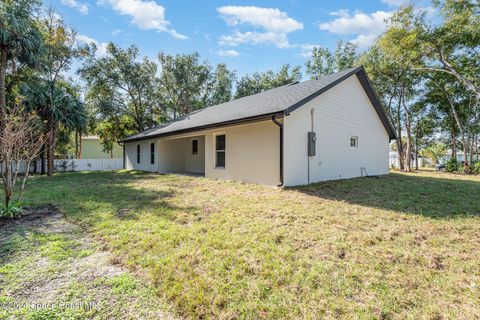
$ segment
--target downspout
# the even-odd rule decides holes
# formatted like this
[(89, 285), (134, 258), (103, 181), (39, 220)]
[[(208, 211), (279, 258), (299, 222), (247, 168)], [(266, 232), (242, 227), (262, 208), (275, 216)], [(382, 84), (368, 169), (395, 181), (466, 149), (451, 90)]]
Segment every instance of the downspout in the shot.
[[(307, 184), (310, 184), (310, 163), (311, 157), (308, 153), (307, 155)], [(314, 113), (315, 109), (313, 107), (310, 111), (311, 117), (311, 132), (314, 132)]]
[(284, 150), (283, 152), (284, 145), (283, 147), (284, 133), (284, 128), (283, 124), (278, 121), (275, 116), (275, 115), (272, 116), (272, 120), (280, 129), (280, 176), (280, 183), (278, 184), (278, 188), (279, 187), (283, 186), (284, 180), (284, 176), (283, 178), (284, 173), (283, 164), (283, 156)]

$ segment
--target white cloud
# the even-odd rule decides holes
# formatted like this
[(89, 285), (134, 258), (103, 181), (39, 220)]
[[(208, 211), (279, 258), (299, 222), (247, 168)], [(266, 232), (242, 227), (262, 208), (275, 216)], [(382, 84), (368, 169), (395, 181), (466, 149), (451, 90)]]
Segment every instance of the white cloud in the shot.
[(381, 0), (381, 2), (389, 5), (393, 7), (398, 7), (402, 5), (407, 1), (403, 0)]
[(258, 29), (262, 29), (259, 31), (253, 31), (241, 32), (237, 30), (232, 34), (220, 36), (219, 45), (227, 45), (236, 46), (240, 44), (253, 43), (251, 44), (269, 43), (281, 48), (289, 47), (288, 34), (297, 30), (303, 29), (303, 24), (288, 16), (288, 14), (276, 8), (263, 8), (252, 6), (224, 6), (217, 9), (221, 17), (226, 21), (228, 25), (235, 27), (242, 25), (246, 25)]
[(241, 54), (237, 51), (232, 49), (228, 50), (219, 50), (215, 53), (219, 56), (226, 57), (236, 57), (240, 55)]
[(255, 27), (259, 27), (269, 31), (284, 33), (292, 32), (303, 28), (303, 24), (287, 16), (287, 13), (283, 12), (276, 8), (263, 8), (252, 6), (225, 6), (217, 9), (223, 19), (230, 25), (235, 26), (241, 24), (247, 24)]
[(121, 29), (114, 29), (116, 30), (112, 31), (112, 35), (115, 36), (123, 32), (122, 31)]
[(298, 45), (300, 48), (300, 53), (298, 54), (301, 58), (302, 57), (308, 58), (312, 56), (312, 52), (315, 47), (317, 48), (322, 47), (321, 45), (317, 44), (318, 45), (312, 44), (305, 43), (307, 44), (302, 44)]
[(165, 8), (154, 1), (130, 0), (99, 0), (99, 4), (106, 4), (111, 6), (116, 11), (122, 15), (129, 16), (131, 19), (132, 23), (141, 29), (148, 30), (155, 30), (168, 33), (175, 38), (182, 40), (188, 38), (184, 35), (180, 34), (175, 30), (170, 27), (170, 22), (165, 19)]
[(100, 42), (88, 36), (80, 34), (76, 35), (76, 40), (83, 43), (87, 44), (91, 44), (91, 43), (95, 44), (97, 48), (96, 55), (97, 57), (101, 57), (106, 55), (107, 53), (107, 47), (108, 43), (104, 42)]
[(89, 8), (87, 5), (76, 0), (60, 0), (60, 1), (62, 4), (71, 8), (73, 8), (84, 14), (88, 14)]
[(242, 33), (237, 31), (234, 34), (221, 36), (218, 44), (223, 45), (237, 46), (241, 44), (252, 43), (252, 44), (269, 43), (273, 44), (280, 48), (285, 48), (290, 46), (286, 34), (270, 32), (248, 32)]
[(359, 11), (352, 14), (347, 10), (340, 10), (331, 13), (331, 15), (335, 17), (332, 21), (319, 24), (319, 28), (334, 34), (345, 36), (356, 36), (351, 42), (356, 44), (360, 47), (366, 47), (372, 43), (376, 37), (383, 33), (386, 27), (388, 19), (392, 16), (393, 12), (378, 11), (368, 14)]

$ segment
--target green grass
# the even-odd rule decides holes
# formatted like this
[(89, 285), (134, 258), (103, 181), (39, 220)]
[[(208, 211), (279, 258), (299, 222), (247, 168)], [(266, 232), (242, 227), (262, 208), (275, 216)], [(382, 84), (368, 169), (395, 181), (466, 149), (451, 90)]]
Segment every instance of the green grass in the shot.
[[(72, 220), (83, 226), (108, 250), (114, 253), (115, 260), (153, 283), (157, 297), (166, 297), (179, 313), (188, 318), (244, 318), (251, 319), (306, 318), (409, 319), (471, 318), (480, 317), (480, 177), (459, 176), (432, 172), (405, 174), (394, 173), (384, 177), (330, 182), (285, 190), (263, 186), (172, 175), (160, 175), (134, 172), (61, 173), (52, 178), (36, 177), (29, 182), (26, 198), (27, 205), (55, 204)], [(137, 281), (127, 276), (105, 281), (116, 292), (127, 294), (136, 291)], [(75, 248), (75, 243), (60, 243), (48, 246), (44, 253), (55, 259), (64, 259), (62, 252), (71, 257), (68, 248)], [(10, 272), (6, 265), (0, 271)]]

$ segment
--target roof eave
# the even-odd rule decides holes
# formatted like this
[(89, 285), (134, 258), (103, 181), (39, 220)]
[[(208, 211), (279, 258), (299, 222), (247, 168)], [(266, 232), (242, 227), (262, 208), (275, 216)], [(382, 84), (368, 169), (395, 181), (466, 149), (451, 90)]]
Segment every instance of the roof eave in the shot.
[(125, 143), (154, 139), (176, 135), (189, 133), (222, 127), (249, 123), (267, 120), (271, 119), (272, 116), (284, 116), (284, 110), (260, 115), (255, 116), (232, 120), (217, 123), (206, 125), (189, 128), (177, 130), (169, 132), (146, 136), (139, 137), (135, 138), (126, 138), (118, 142)]

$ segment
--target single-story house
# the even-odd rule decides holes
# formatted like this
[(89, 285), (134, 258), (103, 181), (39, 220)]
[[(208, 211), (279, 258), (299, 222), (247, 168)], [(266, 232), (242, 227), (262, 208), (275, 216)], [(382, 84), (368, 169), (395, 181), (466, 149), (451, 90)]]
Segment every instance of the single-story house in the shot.
[(370, 83), (363, 67), (357, 67), (333, 74), (314, 80), (293, 83), (193, 112), (185, 116), (152, 128), (123, 140), (125, 168), (162, 173), (182, 172), (200, 174), (206, 177), (251, 182), (262, 184), (293, 186), (328, 180), (387, 174), (389, 170), (389, 141), (395, 138), (395, 133)]

